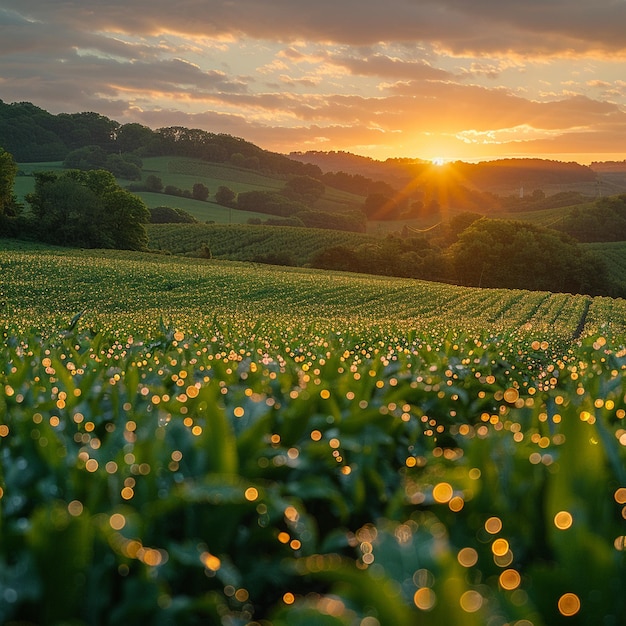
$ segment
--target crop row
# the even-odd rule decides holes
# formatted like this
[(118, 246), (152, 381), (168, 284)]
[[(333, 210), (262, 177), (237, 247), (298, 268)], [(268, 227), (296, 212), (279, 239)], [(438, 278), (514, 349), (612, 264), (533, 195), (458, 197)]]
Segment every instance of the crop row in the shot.
[(517, 334), (399, 332), (384, 336), (371, 331), (325, 333), (314, 325), (306, 331), (281, 324), (241, 326), (235, 315), (230, 324), (208, 324), (192, 333), (164, 326), (145, 335), (130, 327), (116, 327), (116, 334), (68, 331), (43, 339), (30, 332), (8, 332), (0, 357), (0, 499), (4, 537), (0, 547), (0, 619), (91, 624), (153, 623), (294, 624), (529, 624), (540, 625), (617, 623), (625, 611), (624, 517), (626, 513), (625, 354), (597, 336), (555, 357), (547, 342), (526, 338), (537, 359), (532, 365), (509, 347)]
[(155, 249), (168, 250), (175, 254), (196, 253), (207, 243), (214, 258), (226, 258), (236, 260), (251, 260), (258, 256), (278, 251), (282, 251), (292, 256), (295, 261), (301, 264), (308, 263), (314, 254), (326, 248), (338, 245), (355, 246), (370, 241), (377, 241), (374, 237), (361, 234), (330, 230), (277, 226), (261, 229), (257, 227), (243, 224), (215, 225), (198, 224), (178, 225), (149, 225), (148, 230), (150, 248)]

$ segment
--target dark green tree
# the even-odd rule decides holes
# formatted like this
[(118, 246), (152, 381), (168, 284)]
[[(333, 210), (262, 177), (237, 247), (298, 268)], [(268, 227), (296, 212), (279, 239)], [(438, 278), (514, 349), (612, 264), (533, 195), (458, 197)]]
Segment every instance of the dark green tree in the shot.
[(390, 220), (397, 216), (398, 212), (398, 208), (392, 197), (381, 193), (373, 193), (368, 195), (363, 205), (362, 209), (369, 220)]
[(208, 187), (201, 183), (194, 183), (192, 190), (192, 197), (197, 200), (203, 201), (207, 200), (209, 195), (209, 191)]
[(293, 176), (288, 180), (283, 189), (283, 193), (288, 197), (307, 203), (313, 203), (321, 197), (325, 191), (325, 185), (320, 181), (309, 176)]
[(218, 204), (225, 206), (233, 206), (235, 202), (236, 196), (235, 192), (227, 186), (219, 186), (215, 195), (215, 199)]
[(557, 292), (586, 293), (598, 295), (609, 290), (605, 267), (601, 259), (579, 246), (571, 237), (547, 228), (520, 221), (482, 218), (474, 222), (459, 235), (458, 241), (450, 249), (459, 283), (471, 286), (512, 288), (542, 290)]
[(0, 148), (0, 215), (6, 215), (13, 214), (15, 205), (15, 198), (13, 192), (15, 177), (17, 173), (17, 166), (13, 158), (12, 154)]
[(231, 164), (237, 167), (245, 167), (246, 163), (246, 159), (244, 155), (240, 152), (236, 152), (236, 153), (231, 154), (230, 159)]
[(65, 246), (100, 247), (127, 249), (144, 249), (147, 243), (147, 236), (143, 225), (149, 221), (150, 215), (146, 206), (138, 197), (119, 187), (111, 173), (103, 170), (93, 170), (87, 171), (69, 170), (60, 174), (53, 172), (40, 172), (35, 174), (35, 191), (26, 197), (31, 207), (33, 230), (41, 240)]
[(154, 136), (154, 132), (149, 128), (137, 123), (130, 123), (119, 126), (115, 139), (115, 145), (118, 150), (123, 153), (139, 150), (143, 147), (148, 145)]
[(105, 165), (107, 158), (107, 154), (104, 149), (99, 146), (91, 145), (79, 148), (70, 152), (64, 160), (63, 165), (66, 168), (86, 170), (93, 169), (98, 169)]
[(161, 178), (155, 175), (151, 174), (146, 177), (145, 186), (146, 190), (159, 193), (163, 190), (163, 184)]
[(112, 173), (115, 177), (127, 180), (141, 180), (141, 168), (136, 163), (129, 160), (123, 155), (115, 154), (107, 155), (107, 158), (103, 168)]

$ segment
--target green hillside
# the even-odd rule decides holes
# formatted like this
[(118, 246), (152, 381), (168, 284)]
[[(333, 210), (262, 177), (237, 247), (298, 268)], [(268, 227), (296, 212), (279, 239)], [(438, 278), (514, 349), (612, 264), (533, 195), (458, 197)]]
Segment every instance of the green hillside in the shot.
[[(144, 182), (148, 176), (153, 175), (160, 178), (164, 186), (171, 185), (180, 189), (191, 191), (195, 183), (201, 183), (208, 187), (210, 194), (207, 203), (188, 198), (141, 191), (134, 192), (151, 208), (164, 205), (185, 210), (202, 222), (213, 221), (217, 223), (243, 223), (252, 218), (268, 219), (267, 214), (229, 209), (214, 202), (215, 193), (219, 186), (226, 186), (237, 193), (258, 190), (279, 191), (284, 187), (287, 177), (261, 173), (223, 163), (215, 163), (182, 157), (151, 157), (143, 159), (142, 177)], [(341, 212), (349, 210), (360, 210), (364, 197), (327, 186), (325, 194), (311, 207), (316, 210), (335, 212)], [(22, 202), (26, 194), (34, 190), (34, 180), (31, 172), (48, 170), (63, 171), (61, 162), (37, 163), (19, 164), (19, 173), (15, 181), (15, 194)], [(118, 183), (124, 187), (129, 185), (129, 181), (119, 179)]]

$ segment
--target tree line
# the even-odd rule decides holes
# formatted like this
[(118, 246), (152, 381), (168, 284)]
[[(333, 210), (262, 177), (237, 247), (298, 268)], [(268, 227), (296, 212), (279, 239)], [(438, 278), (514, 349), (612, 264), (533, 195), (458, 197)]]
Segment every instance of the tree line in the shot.
[(408, 236), (389, 235), (378, 243), (368, 242), (356, 247), (333, 246), (316, 253), (310, 264), (317, 268), (424, 279), (476, 287), (522, 289), (625, 297), (623, 286), (612, 281), (605, 263), (600, 256), (582, 247), (569, 235), (524, 221), (488, 218), (477, 214), (463, 213), (442, 225), (435, 236)]
[[(71, 155), (71, 166), (82, 170), (81, 162), (90, 162), (90, 169), (103, 167), (109, 155), (122, 155), (124, 161), (133, 164), (125, 155), (133, 154), (137, 157), (160, 156), (184, 156), (222, 163), (230, 162), (234, 165), (273, 174), (321, 176), (321, 169), (316, 166), (299, 162), (280, 154), (264, 150), (249, 141), (229, 135), (175, 126), (154, 130), (137, 123), (122, 124), (97, 113), (88, 112), (54, 115), (28, 102), (7, 104), (0, 100), (0, 145), (14, 156), (17, 162), (63, 161)], [(113, 159), (121, 167), (120, 159)]]

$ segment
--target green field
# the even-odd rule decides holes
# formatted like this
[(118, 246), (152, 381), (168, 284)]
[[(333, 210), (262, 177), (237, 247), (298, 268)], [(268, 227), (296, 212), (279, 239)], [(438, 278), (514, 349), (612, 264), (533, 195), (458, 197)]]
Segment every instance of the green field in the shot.
[[(244, 223), (251, 218), (268, 219), (268, 214), (240, 211), (221, 206), (212, 201), (219, 186), (227, 186), (237, 193), (256, 190), (280, 191), (284, 186), (287, 179), (263, 174), (252, 170), (240, 168), (226, 164), (214, 163), (180, 157), (150, 157), (143, 160), (142, 176), (144, 181), (150, 175), (159, 176), (164, 186), (171, 185), (183, 190), (192, 190), (195, 183), (201, 183), (208, 187), (210, 194), (208, 203), (191, 199), (158, 193), (137, 192), (149, 208), (163, 205), (186, 210), (201, 222), (212, 221), (218, 223)], [(363, 203), (364, 197), (328, 187), (324, 195), (314, 204), (313, 209), (333, 212), (337, 211), (358, 210)], [(31, 172), (50, 170), (63, 170), (61, 162), (19, 164), (20, 175), (16, 177), (14, 191), (19, 200), (23, 201), (26, 194), (34, 190), (34, 179)], [(129, 181), (117, 180), (122, 187), (127, 186)]]
[(309, 263), (314, 254), (328, 247), (339, 245), (355, 247), (364, 243), (382, 241), (374, 236), (344, 231), (282, 226), (262, 226), (243, 224), (154, 224), (147, 227), (150, 249), (167, 251), (178, 255), (185, 254), (196, 255), (205, 243), (209, 248), (213, 257), (238, 261), (250, 261), (259, 256), (275, 252), (282, 252), (291, 256), (295, 264), (302, 265)]
[(539, 292), (470, 289), (418, 281), (136, 253), (67, 250), (0, 240), (0, 511), (0, 623), (315, 626), (485, 626), (620, 625), (626, 612), (626, 451), (626, 303), (621, 300)]

